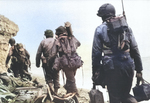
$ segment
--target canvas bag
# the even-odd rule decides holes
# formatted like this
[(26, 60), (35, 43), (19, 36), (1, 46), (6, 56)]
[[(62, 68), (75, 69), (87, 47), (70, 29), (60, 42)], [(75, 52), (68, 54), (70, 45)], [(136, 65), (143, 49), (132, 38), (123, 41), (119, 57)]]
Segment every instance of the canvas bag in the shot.
[(89, 94), (90, 100), (90, 102), (88, 103), (104, 103), (103, 93), (99, 90), (95, 88), (97, 87), (94, 85), (93, 86), (93, 87), (88, 94)]
[(60, 70), (64, 68), (66, 68), (75, 69), (73, 70), (80, 68), (83, 64), (83, 60), (82, 62), (80, 55), (79, 57), (77, 53), (74, 53), (74, 54), (70, 56), (64, 55), (61, 57), (57, 57), (54, 62), (53, 68), (59, 71)]
[(142, 82), (142, 84), (140, 85), (138, 85), (133, 88), (133, 92), (135, 97), (138, 102), (145, 100), (149, 100), (150, 98), (150, 83), (149, 83), (143, 79)]
[(81, 59), (80, 55), (79, 57), (77, 53), (74, 53), (74, 54), (70, 56), (66, 55), (65, 54), (61, 60), (61, 65), (68, 68), (75, 69), (80, 68), (82, 66), (83, 62)]

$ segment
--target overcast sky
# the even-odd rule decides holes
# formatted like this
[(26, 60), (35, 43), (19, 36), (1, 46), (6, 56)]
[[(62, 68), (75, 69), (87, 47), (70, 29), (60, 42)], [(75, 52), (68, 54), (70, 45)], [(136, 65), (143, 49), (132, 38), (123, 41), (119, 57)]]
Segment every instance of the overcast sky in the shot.
[[(94, 32), (96, 27), (102, 23), (101, 18), (100, 18), (96, 15), (99, 8), (102, 4), (106, 3), (110, 3), (115, 6), (116, 10), (116, 14), (121, 14), (122, 12), (122, 7), (121, 0), (0, 0), (0, 14), (3, 15), (11, 20), (16, 23), (19, 27), (19, 31), (15, 37), (14, 37), (18, 43), (23, 43), (31, 55), (31, 58), (35, 58), (35, 55), (38, 47), (41, 41), (44, 37), (44, 31), (47, 29), (51, 29), (55, 34), (55, 29), (60, 26), (64, 26), (64, 22), (69, 21), (72, 25), (73, 34), (76, 36), (83, 45), (85, 44), (92, 45)], [(149, 10), (150, 2), (149, 0), (124, 0), (124, 8), (126, 13), (127, 21), (129, 25), (132, 29), (138, 44), (141, 54), (142, 57), (145, 57), (150, 56), (150, 33), (150, 28), (149, 30), (150, 24), (150, 14)], [(88, 49), (91, 50), (91, 48)]]

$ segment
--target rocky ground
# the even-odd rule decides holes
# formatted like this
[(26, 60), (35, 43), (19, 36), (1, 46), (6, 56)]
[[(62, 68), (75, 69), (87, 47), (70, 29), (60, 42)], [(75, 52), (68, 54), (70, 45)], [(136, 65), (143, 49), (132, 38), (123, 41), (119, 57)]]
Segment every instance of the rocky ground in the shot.
[[(79, 103), (89, 103), (90, 100), (88, 92), (90, 92), (88, 91), (90, 90), (79, 88), (78, 89), (79, 96), (78, 97)], [(39, 74), (38, 76), (36, 75), (32, 75), (33, 79), (38, 77), (38, 81), (43, 84), (45, 84), (45, 81), (43, 77), (39, 77)], [(64, 86), (61, 86), (58, 92), (58, 94), (60, 94), (61, 95), (66, 93), (66, 90), (62, 87)]]

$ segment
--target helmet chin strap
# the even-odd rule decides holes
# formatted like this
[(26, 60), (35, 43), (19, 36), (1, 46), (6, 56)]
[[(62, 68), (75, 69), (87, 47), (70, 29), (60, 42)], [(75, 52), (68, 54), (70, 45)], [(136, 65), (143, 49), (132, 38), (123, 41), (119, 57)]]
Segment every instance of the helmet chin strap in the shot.
[(116, 16), (112, 16), (108, 15), (110, 16), (103, 16), (102, 18), (103, 22), (109, 20), (107, 19), (111, 19), (111, 18)]

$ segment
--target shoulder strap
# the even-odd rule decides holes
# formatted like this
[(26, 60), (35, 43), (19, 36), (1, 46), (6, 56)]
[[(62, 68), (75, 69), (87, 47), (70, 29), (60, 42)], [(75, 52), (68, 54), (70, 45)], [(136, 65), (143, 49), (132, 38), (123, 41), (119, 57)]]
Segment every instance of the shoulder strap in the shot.
[(54, 46), (56, 40), (55, 39), (51, 48), (50, 52), (52, 55), (52, 50)]

